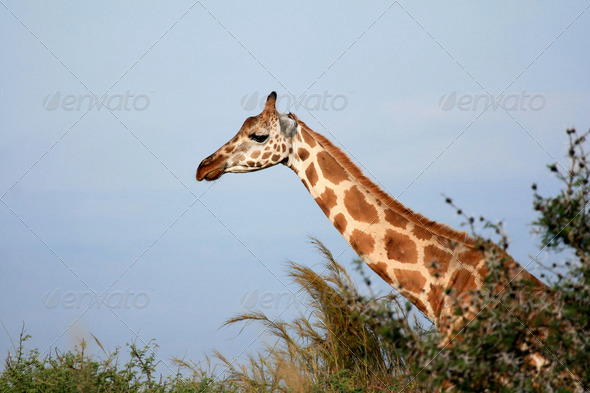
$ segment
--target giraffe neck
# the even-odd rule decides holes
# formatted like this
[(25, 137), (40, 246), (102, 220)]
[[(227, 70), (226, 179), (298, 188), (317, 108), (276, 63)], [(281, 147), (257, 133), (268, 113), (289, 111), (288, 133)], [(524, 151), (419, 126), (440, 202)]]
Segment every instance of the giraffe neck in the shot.
[(484, 260), (480, 252), (473, 249), (473, 243), (466, 235), (431, 221), (408, 209), (388, 195), (363, 175), (359, 169), (341, 151), (325, 138), (311, 130), (304, 123), (299, 122), (297, 133), (293, 140), (294, 154), (288, 165), (295, 171), (321, 209), (356, 252), (376, 273), (409, 300), (439, 327), (441, 315), (450, 306), (444, 290), (454, 289), (460, 293), (478, 289), (483, 281), (481, 277), (485, 272)]

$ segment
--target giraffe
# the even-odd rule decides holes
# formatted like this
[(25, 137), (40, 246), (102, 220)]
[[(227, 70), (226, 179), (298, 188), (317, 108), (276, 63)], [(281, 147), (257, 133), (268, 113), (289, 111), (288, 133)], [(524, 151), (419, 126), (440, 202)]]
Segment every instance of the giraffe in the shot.
[[(277, 94), (273, 91), (268, 97), (262, 114), (246, 119), (238, 133), (228, 142), (199, 164), (195, 179), (212, 181), (219, 178), (225, 173), (242, 173), (260, 170), (279, 164), (284, 164), (296, 173), (323, 212), (365, 263), (377, 274), (411, 302), (430, 320), (443, 335), (455, 331), (464, 321), (455, 321), (453, 315), (456, 299), (461, 299), (461, 304), (469, 305), (472, 292), (481, 290), (487, 272), (486, 257), (474, 239), (445, 225), (432, 221), (402, 205), (364, 175), (348, 156), (326, 138), (312, 130), (293, 113), (285, 114), (275, 110)], [(546, 286), (508, 257), (509, 270), (539, 287)]]

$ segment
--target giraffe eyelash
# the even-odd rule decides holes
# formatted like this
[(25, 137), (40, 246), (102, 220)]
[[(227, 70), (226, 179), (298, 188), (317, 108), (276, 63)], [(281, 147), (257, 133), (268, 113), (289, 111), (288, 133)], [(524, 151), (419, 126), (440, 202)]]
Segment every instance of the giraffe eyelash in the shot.
[(252, 134), (248, 137), (252, 140), (259, 143), (263, 143), (264, 142), (268, 139), (269, 135), (260, 135)]

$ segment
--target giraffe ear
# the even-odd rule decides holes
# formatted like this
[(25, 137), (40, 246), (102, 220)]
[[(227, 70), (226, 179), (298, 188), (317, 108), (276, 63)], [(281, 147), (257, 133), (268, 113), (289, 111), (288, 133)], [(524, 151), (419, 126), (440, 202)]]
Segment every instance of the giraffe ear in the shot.
[(274, 110), (275, 108), (276, 101), (277, 97), (277, 93), (273, 91), (268, 97), (266, 102), (264, 111), (266, 111), (272, 109)]
[(287, 114), (282, 114), (278, 111), (280, 127), (282, 133), (289, 138), (291, 138), (296, 134), (297, 126), (297, 121), (292, 117)]

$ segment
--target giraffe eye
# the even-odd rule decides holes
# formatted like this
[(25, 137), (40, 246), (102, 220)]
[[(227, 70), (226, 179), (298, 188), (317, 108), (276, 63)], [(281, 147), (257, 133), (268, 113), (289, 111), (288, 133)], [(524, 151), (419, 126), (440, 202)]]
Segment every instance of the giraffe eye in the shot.
[(261, 135), (251, 134), (249, 137), (250, 139), (259, 143), (263, 143), (264, 142), (268, 139), (269, 135)]

